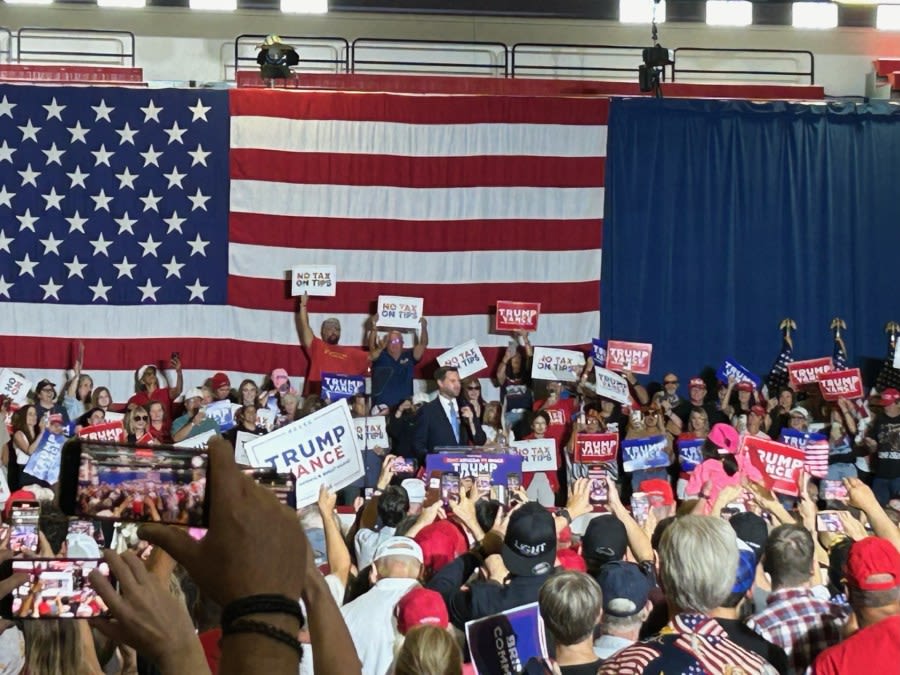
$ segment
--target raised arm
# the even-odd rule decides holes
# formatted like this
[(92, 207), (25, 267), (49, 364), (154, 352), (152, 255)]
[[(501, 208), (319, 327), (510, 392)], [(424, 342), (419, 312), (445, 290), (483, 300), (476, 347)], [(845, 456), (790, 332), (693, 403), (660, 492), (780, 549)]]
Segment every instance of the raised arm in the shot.
[(427, 348), (429, 339), (428, 334), (428, 324), (427, 320), (424, 316), (420, 318), (420, 324), (421, 326), (418, 339), (413, 349), (413, 356), (416, 361), (420, 361), (423, 357)]
[(617, 485), (611, 477), (607, 475), (608, 493), (608, 510), (619, 519), (625, 526), (628, 544), (637, 562), (654, 561), (654, 554), (650, 539), (630, 513), (624, 506), (619, 498)]
[(176, 381), (175, 385), (169, 388), (169, 393), (172, 400), (176, 399), (183, 392), (183, 379), (182, 364), (180, 354), (176, 352), (172, 356), (170, 363), (172, 368), (174, 368), (176, 372)]
[(900, 530), (887, 515), (870, 488), (857, 478), (844, 478), (844, 483), (848, 490), (851, 505), (861, 509), (866, 515), (875, 535), (885, 539), (900, 551)]
[(322, 517), (326, 548), (326, 555), (331, 573), (337, 577), (346, 588), (351, 566), (351, 557), (349, 551), (334, 517), (334, 510), (336, 502), (336, 495), (323, 483), (320, 487), (317, 503)]
[(71, 398), (77, 397), (77, 390), (83, 365), (84, 347), (83, 342), (79, 341), (78, 346), (78, 355), (75, 361), (73, 378), (69, 382), (64, 395)]
[(299, 339), (301, 343), (305, 348), (309, 349), (314, 339), (314, 334), (310, 326), (307, 307), (308, 299), (308, 294), (304, 293), (300, 298), (297, 312), (295, 316), (295, 324)]

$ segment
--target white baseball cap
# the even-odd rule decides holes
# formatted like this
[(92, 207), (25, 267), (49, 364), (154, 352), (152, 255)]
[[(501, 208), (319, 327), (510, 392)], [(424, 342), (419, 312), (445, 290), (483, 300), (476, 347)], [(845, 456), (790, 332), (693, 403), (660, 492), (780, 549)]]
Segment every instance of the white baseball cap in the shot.
[(424, 558), (422, 550), (418, 543), (409, 537), (399, 536), (395, 536), (387, 539), (380, 543), (371, 562), (375, 562), (383, 558), (390, 556), (407, 556), (415, 558), (420, 564), (424, 564)]

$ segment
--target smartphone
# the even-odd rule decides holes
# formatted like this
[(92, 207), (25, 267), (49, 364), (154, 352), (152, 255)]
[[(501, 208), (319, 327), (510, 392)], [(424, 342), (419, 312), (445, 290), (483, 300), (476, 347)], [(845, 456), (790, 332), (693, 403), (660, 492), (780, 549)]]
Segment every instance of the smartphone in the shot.
[(844, 532), (844, 527), (837, 512), (833, 511), (820, 511), (817, 515), (817, 531), (822, 532), (830, 532), (835, 533)]
[(508, 506), (509, 494), (505, 486), (499, 485), (492, 485), (490, 488), (490, 499), (496, 501), (505, 506)]
[(172, 352), (170, 357), (172, 361), (179, 359), (180, 357), (180, 353), (178, 352)]
[(37, 551), (39, 544), (38, 525), (40, 514), (40, 505), (36, 502), (17, 501), (13, 503), (10, 513), (10, 531), (9, 547), (13, 552), (28, 551), (33, 553)]
[(457, 502), (460, 494), (460, 477), (458, 473), (452, 472), (444, 472), (441, 477), (441, 498), (446, 506)]
[(608, 494), (607, 471), (601, 467), (590, 466), (588, 470), (588, 477), (590, 481), (589, 503), (592, 505), (599, 505), (608, 503)]
[(441, 480), (442, 472), (438, 470), (431, 471), (426, 488), (426, 495), (422, 506), (425, 508), (430, 506), (441, 500)]
[(243, 472), (248, 475), (259, 485), (269, 490), (274, 493), (281, 503), (293, 509), (296, 509), (296, 477), (292, 474), (287, 474), (277, 473), (274, 469), (268, 468), (255, 468), (251, 469), (243, 469)]
[(631, 508), (633, 517), (639, 524), (643, 525), (646, 521), (649, 513), (650, 505), (649, 496), (643, 492), (636, 492), (632, 494), (631, 501)]
[(719, 514), (721, 518), (727, 521), (734, 515), (738, 513), (745, 512), (747, 510), (744, 502), (738, 501), (736, 502), (732, 502), (723, 507)]
[(0, 616), (5, 618), (36, 619), (80, 618), (103, 617), (109, 615), (108, 608), (90, 584), (88, 576), (96, 568), (115, 585), (106, 561), (93, 559), (15, 559), (6, 561), (0, 568), (0, 577), (5, 579), (16, 573), (28, 574), (28, 581), (16, 588), (8, 595), (0, 600)]
[(521, 488), (521, 474), (518, 472), (511, 472), (507, 474), (507, 488), (510, 493), (512, 493)]
[(491, 488), (491, 473), (478, 473), (475, 479), (475, 486), (478, 494), (486, 494), (490, 492)]
[(416, 469), (414, 461), (410, 459), (400, 457), (395, 460), (393, 464), (393, 470), (395, 474), (414, 474)]
[(515, 340), (509, 340), (506, 350), (506, 356), (511, 359), (515, 356), (518, 350), (518, 342)]
[(848, 490), (842, 481), (838, 480), (826, 480), (821, 480), (821, 497), (826, 501), (834, 501), (847, 502), (849, 498)]
[(208, 458), (205, 452), (169, 446), (140, 447), (133, 444), (99, 443), (76, 438), (66, 443), (62, 450), (59, 495), (60, 507), (65, 514), (101, 520), (140, 522), (158, 522), (208, 528), (208, 493), (207, 486)]

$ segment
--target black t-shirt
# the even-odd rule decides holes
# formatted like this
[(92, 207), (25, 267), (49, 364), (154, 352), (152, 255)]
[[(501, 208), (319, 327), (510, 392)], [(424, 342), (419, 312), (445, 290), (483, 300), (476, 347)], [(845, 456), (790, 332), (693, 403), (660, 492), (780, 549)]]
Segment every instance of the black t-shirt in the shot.
[(879, 478), (893, 479), (900, 478), (900, 415), (892, 417), (882, 413), (876, 419), (867, 431), (867, 435), (879, 442), (875, 457), (874, 475)]
[(740, 621), (735, 619), (729, 619), (717, 618), (716, 620), (726, 632), (730, 640), (745, 649), (759, 655), (767, 661), (777, 670), (780, 675), (787, 675), (789, 668), (787, 656), (782, 648), (764, 639)]
[(603, 661), (603, 659), (598, 659), (591, 663), (566, 666), (561, 666), (560, 669), (562, 675), (595, 675)]

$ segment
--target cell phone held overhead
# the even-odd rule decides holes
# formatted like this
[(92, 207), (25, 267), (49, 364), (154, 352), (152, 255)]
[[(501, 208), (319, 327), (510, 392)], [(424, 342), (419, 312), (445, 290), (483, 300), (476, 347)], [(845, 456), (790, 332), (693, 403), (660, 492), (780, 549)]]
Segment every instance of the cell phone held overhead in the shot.
[(108, 616), (108, 608), (90, 584), (89, 574), (96, 569), (113, 583), (107, 563), (96, 559), (33, 559), (9, 559), (0, 566), (0, 578), (5, 579), (14, 574), (23, 573), (28, 579), (8, 595), (0, 599), (0, 615), (4, 618), (33, 619), (88, 618)]
[(63, 447), (60, 474), (60, 507), (67, 515), (104, 520), (140, 522), (157, 522), (195, 527), (208, 527), (208, 458), (207, 453), (189, 449), (158, 445), (150, 447), (131, 444), (100, 443), (73, 439)]

